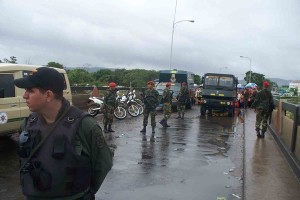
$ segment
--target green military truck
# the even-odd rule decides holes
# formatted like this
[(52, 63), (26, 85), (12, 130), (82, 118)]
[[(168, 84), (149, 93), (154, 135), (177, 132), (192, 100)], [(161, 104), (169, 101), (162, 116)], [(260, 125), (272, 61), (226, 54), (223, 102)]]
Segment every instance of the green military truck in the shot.
[(201, 110), (201, 115), (205, 115), (207, 111), (210, 113), (214, 110), (225, 112), (228, 112), (228, 116), (233, 116), (234, 114), (238, 80), (234, 75), (230, 74), (207, 73), (203, 77), (203, 87), (202, 91)]

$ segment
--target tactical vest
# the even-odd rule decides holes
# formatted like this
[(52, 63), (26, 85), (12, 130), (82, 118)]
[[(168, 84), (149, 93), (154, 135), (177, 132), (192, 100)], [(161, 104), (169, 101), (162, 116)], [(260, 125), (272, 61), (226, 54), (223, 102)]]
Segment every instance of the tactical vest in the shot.
[[(75, 136), (81, 121), (87, 114), (74, 107), (71, 107), (65, 116), (60, 120), (54, 129), (46, 139), (40, 148), (20, 172), (20, 175), (23, 194), (27, 196), (38, 197), (42, 198), (47, 197), (49, 198), (71, 196), (79, 193), (88, 190), (91, 182), (91, 177), (92, 173), (90, 160), (86, 157), (81, 155), (75, 151)], [(21, 166), (26, 161), (31, 151), (41, 140), (49, 128), (42, 120), (40, 116), (36, 113), (32, 113), (28, 119), (26, 127), (28, 134), (28, 140), (21, 146), (26, 150), (20, 154), (21, 160)]]
[(157, 97), (155, 96), (156, 92), (158, 97), (158, 92), (155, 90), (146, 90), (144, 100), (145, 108), (149, 110), (155, 110), (155, 109), (157, 106), (159, 102), (158, 101)]

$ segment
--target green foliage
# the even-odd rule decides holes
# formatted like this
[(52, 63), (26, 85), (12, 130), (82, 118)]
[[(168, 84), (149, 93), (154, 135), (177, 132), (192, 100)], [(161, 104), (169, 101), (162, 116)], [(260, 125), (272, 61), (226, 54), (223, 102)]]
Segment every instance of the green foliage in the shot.
[[(278, 87), (277, 83), (274, 82), (268, 79), (266, 79), (264, 74), (257, 73), (252, 71), (251, 77), (251, 81), (252, 83), (256, 83), (259, 88), (262, 88), (263, 86), (263, 82), (265, 81), (269, 82), (270, 86), (270, 88), (277, 87)], [(250, 72), (249, 70), (244, 78), (244, 80), (248, 83), (249, 83), (250, 73)]]
[(55, 62), (51, 61), (53, 62), (48, 62), (47, 66), (50, 67), (58, 68), (63, 69), (64, 69), (64, 66), (62, 64)]
[(4, 60), (3, 61), (1, 60), (0, 59), (0, 63), (12, 63), (17, 64), (17, 60), (15, 56), (11, 56), (9, 61), (7, 58), (2, 59)]
[(202, 84), (202, 80), (200, 76), (198, 75), (194, 75), (194, 80), (195, 84), (199, 84), (198, 85)]
[(78, 69), (71, 69), (67, 70), (67, 72), (71, 85), (77, 84), (78, 85), (83, 85), (87, 84), (101, 86), (107, 86), (110, 82), (114, 82), (118, 85), (129, 87), (129, 86), (136, 87), (145, 87), (148, 81), (151, 80), (157, 79), (160, 73), (154, 70), (136, 69), (130, 70), (122, 69), (118, 69), (114, 71), (107, 69), (96, 71), (98, 72), (90, 73), (81, 67), (81, 69), (77, 68)]
[(76, 85), (74, 84), (82, 85), (89, 84), (93, 82), (93, 79), (90, 73), (84, 69), (82, 68), (75, 68), (77, 69), (67, 70), (68, 77), (71, 85)]

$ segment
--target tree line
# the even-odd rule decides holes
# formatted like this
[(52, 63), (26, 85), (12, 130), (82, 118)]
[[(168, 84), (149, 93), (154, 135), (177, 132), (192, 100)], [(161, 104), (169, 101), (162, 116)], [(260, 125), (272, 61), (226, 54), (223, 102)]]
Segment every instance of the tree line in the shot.
[[(87, 68), (83, 67), (79, 68), (67, 68), (63, 65), (57, 62), (50, 61), (46, 66), (58, 68), (65, 69), (68, 75), (71, 86), (72, 85), (84, 86), (87, 85), (106, 86), (110, 82), (115, 82), (119, 85), (127, 87), (145, 87), (148, 80), (154, 80), (159, 78), (159, 71), (152, 70), (138, 69), (133, 69), (129, 70), (125, 69), (117, 69), (113, 70), (107, 69), (102, 69), (95, 72), (89, 72)], [(251, 76), (251, 82), (256, 83), (260, 89), (262, 88), (263, 82), (268, 81), (272, 87), (277, 87), (277, 84), (268, 79), (265, 78), (265, 75), (258, 73), (252, 71)], [(0, 60), (0, 63), (17, 63), (17, 59), (15, 56), (11, 56), (9, 59), (5, 58), (3, 60)], [(194, 80), (196, 84), (202, 84), (201, 76), (195, 75)], [(250, 71), (245, 73), (244, 81), (248, 82), (250, 75)]]

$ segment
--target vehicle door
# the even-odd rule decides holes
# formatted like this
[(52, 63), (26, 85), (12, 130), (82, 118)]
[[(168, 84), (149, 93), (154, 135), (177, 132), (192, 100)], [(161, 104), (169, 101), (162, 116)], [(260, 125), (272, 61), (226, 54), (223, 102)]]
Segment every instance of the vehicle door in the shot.
[(15, 131), (18, 130), (21, 123), (22, 119), (20, 119), (20, 97), (16, 96), (16, 93), (14, 83), (14, 75), (15, 74), (11, 73), (0, 72), (0, 136), (2, 136)]

